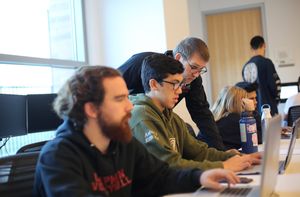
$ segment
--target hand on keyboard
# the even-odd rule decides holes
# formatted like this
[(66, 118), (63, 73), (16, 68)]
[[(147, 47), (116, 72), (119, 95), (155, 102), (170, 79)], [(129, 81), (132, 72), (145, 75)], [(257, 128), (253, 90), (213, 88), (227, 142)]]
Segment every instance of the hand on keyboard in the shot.
[(247, 154), (251, 157), (249, 158), (250, 160), (252, 165), (257, 165), (261, 164), (262, 154), (261, 152), (255, 152), (257, 153)]
[[(239, 177), (240, 181), (239, 183), (242, 184), (247, 184), (253, 181), (253, 179), (251, 178), (243, 177)], [(219, 181), (219, 183), (228, 183), (227, 180), (224, 179), (224, 180)]]
[(223, 166), (225, 170), (226, 169), (231, 170), (235, 172), (240, 171), (247, 168), (251, 166), (251, 161), (249, 157), (249, 156), (246, 155), (242, 156), (236, 155), (223, 162)]
[(200, 178), (200, 182), (202, 186), (206, 187), (204, 188), (209, 188), (213, 189), (218, 190), (222, 189), (223, 187), (220, 183), (221, 180), (227, 180), (225, 181), (229, 184), (227, 185), (230, 186), (230, 184), (236, 184), (240, 182), (240, 181), (239, 177), (235, 175), (235, 173), (229, 170), (219, 169), (210, 169), (212, 170), (207, 170), (203, 172)]

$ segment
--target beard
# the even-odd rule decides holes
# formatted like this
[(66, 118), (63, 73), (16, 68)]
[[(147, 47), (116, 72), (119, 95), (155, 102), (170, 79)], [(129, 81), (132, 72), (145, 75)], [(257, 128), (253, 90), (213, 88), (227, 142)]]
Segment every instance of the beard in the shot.
[(128, 121), (130, 119), (131, 115), (131, 113), (126, 114), (119, 123), (109, 123), (99, 112), (98, 115), (98, 124), (101, 129), (106, 137), (107, 137), (114, 141), (120, 141), (118, 142), (128, 143), (131, 141), (132, 137), (132, 135), (130, 127)]

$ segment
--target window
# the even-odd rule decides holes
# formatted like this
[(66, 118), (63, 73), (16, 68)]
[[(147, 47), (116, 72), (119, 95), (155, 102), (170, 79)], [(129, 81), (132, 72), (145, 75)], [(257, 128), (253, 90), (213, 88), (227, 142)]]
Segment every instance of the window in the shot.
[[(78, 67), (86, 64), (86, 59), (82, 1), (78, 0), (4, 0), (0, 2), (0, 24), (1, 28), (0, 35), (0, 94), (33, 94), (56, 93), (64, 82), (74, 71)], [(26, 136), (12, 137), (6, 144), (15, 144), (24, 145), (24, 139), (28, 137), (28, 142), (34, 142), (35, 134), (31, 134)], [(0, 148), (6, 140), (3, 138), (0, 142)], [(43, 135), (36, 133), (40, 140), (46, 140), (39, 138)], [(11, 143), (12, 140), (22, 141), (22, 143), (15, 142)], [(11, 150), (5, 153), (11, 155)], [(46, 139), (50, 134), (46, 134)], [(0, 149), (0, 157), (2, 155)]]
[(1, 27), (0, 36), (0, 93), (13, 93), (18, 94), (55, 92), (64, 81), (72, 72), (77, 67), (85, 64), (85, 51), (83, 22), (82, 1), (76, 0), (8, 0), (0, 2), (0, 23)]
[(84, 46), (81, 1), (75, 0), (28, 0), (24, 1), (20, 0), (8, 0), (0, 2), (0, 22), (1, 26), (0, 39), (0, 53), (5, 54), (41, 58), (46, 58), (79, 61), (84, 62)]
[(21, 95), (30, 94), (36, 94), (55, 93), (59, 90), (60, 86), (71, 76), (75, 69), (71, 68), (59, 68), (47, 66), (37, 66), (6, 64), (0, 64), (0, 93), (11, 94), (23, 94)]

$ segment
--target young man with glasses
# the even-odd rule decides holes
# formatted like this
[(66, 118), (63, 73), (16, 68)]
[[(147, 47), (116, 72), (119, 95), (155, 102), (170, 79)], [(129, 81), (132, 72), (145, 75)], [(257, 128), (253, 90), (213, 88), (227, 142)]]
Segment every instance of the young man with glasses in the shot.
[[(209, 105), (202, 83), (201, 75), (208, 71), (207, 70), (206, 65), (209, 60), (209, 53), (207, 45), (201, 39), (193, 37), (188, 37), (180, 42), (173, 51), (168, 51), (164, 54), (181, 62), (184, 66), (182, 91), (179, 95), (178, 102), (185, 98), (187, 108), (193, 120), (201, 131), (198, 134), (197, 138), (203, 140), (211, 147), (213, 147), (219, 150), (225, 150), (223, 143), (212, 114), (209, 109)], [(121, 71), (131, 94), (144, 93), (144, 90), (141, 79), (141, 72), (142, 62), (146, 57), (158, 53), (148, 52), (142, 52), (144, 53), (135, 54), (117, 69)]]
[(176, 114), (172, 110), (178, 101), (182, 90), (184, 78), (183, 77), (184, 68), (180, 62), (162, 54), (154, 54), (145, 58), (142, 65), (141, 77), (143, 86), (145, 90), (145, 94), (139, 94), (130, 97), (134, 107), (130, 124), (133, 134), (150, 152), (158, 158), (170, 164), (168, 165), (178, 168), (198, 168), (204, 170), (214, 168), (223, 168), (235, 171), (240, 171), (256, 163), (260, 163), (260, 154), (256, 154), (240, 156), (232, 152), (219, 151), (213, 148), (208, 148), (207, 144), (196, 139), (189, 135), (186, 125), (182, 119)]

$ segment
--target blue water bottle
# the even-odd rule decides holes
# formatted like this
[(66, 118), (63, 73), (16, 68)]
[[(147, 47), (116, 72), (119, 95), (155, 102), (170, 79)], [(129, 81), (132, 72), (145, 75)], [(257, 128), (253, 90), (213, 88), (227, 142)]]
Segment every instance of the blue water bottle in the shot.
[(258, 145), (257, 132), (256, 121), (252, 114), (252, 112), (246, 111), (244, 112), (242, 112), (240, 122), (239, 120), (240, 126), (241, 142), (242, 152), (247, 154), (249, 153), (253, 153), (258, 151)]

